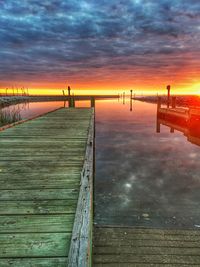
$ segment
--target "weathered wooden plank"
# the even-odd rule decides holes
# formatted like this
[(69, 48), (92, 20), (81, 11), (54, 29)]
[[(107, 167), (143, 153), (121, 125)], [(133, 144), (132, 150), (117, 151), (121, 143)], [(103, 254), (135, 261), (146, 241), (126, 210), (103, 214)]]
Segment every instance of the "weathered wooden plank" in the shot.
[(84, 157), (83, 153), (78, 153), (74, 155), (69, 155), (63, 156), (65, 155), (56, 154), (48, 153), (50, 154), (42, 153), (44, 154), (39, 156), (37, 155), (32, 154), (26, 155), (7, 155), (0, 157), (0, 167), (5, 161), (6, 163), (11, 162), (16, 162), (21, 161), (25, 162), (28, 161), (33, 162), (31, 161), (41, 162), (41, 164), (47, 162), (51, 162), (55, 163), (55, 161), (64, 162), (74, 161), (75, 162), (81, 160), (79, 161), (83, 161)]
[(38, 166), (36, 162), (26, 162), (22, 164), (22, 162), (19, 161), (18, 163), (14, 164), (9, 164), (10, 166), (5, 165), (7, 164), (1, 164), (3, 165), (2, 167), (0, 163), (0, 173), (10, 173), (32, 173), (33, 171), (39, 174), (40, 173), (53, 173), (51, 174), (62, 173), (69, 171), (67, 170), (81, 171), (81, 165), (82, 161), (73, 162), (69, 162), (67, 163), (63, 162), (60, 164), (56, 165), (55, 161), (54, 164), (55, 165), (50, 165), (42, 163), (39, 165)]
[(48, 200), (55, 199), (59, 200), (66, 199), (76, 199), (78, 198), (78, 194), (79, 188), (81, 186), (72, 185), (72, 189), (69, 188), (65, 189), (38, 189), (32, 190), (34, 189), (24, 190), (1, 190), (0, 198), (1, 202), (3, 200), (14, 200), (18, 201), (19, 200), (27, 200), (31, 201), (32, 200)]
[(126, 259), (126, 254), (145, 255), (152, 255), (150, 254), (157, 255), (195, 255), (199, 256), (200, 254), (200, 248), (198, 247), (162, 247), (158, 246), (154, 247), (146, 247), (128, 246), (123, 245), (122, 247), (120, 243), (119, 242), (117, 246), (107, 246), (95, 247), (93, 250), (93, 254), (96, 255), (106, 255), (110, 255), (123, 254)]
[(11, 178), (8, 180), (0, 178), (1, 185), (1, 189), (20, 189), (18, 190), (27, 189), (33, 189), (31, 190), (38, 189), (57, 189), (61, 188), (60, 189), (64, 188), (73, 189), (77, 188), (78, 190), (80, 183), (80, 179), (79, 177), (72, 179), (74, 178), (68, 179), (64, 179), (66, 178), (60, 179), (55, 177), (55, 179), (51, 179), (43, 178), (41, 175), (39, 179), (38, 177), (32, 180), (27, 180), (27, 177), (20, 179)]
[[(175, 241), (157, 240), (140, 240), (136, 239), (138, 240), (128, 240), (126, 241), (126, 245), (134, 247), (193, 247), (200, 248), (200, 242), (198, 241), (190, 241), (192, 242), (181, 241), (173, 240)], [(103, 243), (103, 246), (118, 246), (120, 240), (114, 239), (116, 240), (111, 240), (105, 239), (103, 240), (96, 240), (95, 242), (95, 246), (102, 246)]]
[[(28, 180), (28, 183), (26, 180), (22, 179), (23, 180), (12, 180), (2, 185), (2, 189), (20, 189), (20, 190), (24, 189), (28, 189), (32, 190), (36, 189), (40, 189), (40, 191), (44, 189), (60, 189), (64, 188), (73, 189), (79, 189), (80, 185), (80, 180), (75, 179), (73, 180), (68, 180), (66, 181), (65, 179), (49, 180), (36, 179), (32, 180)], [(3, 181), (6, 182), (6, 181), (7, 180)]]
[(80, 174), (82, 169), (91, 113), (91, 109), (61, 109), (44, 116), (27, 122), (23, 124), (19, 124), (0, 133), (0, 233), (0, 267), (3, 259), (4, 266), (62, 266), (66, 265), (75, 213), (80, 186)]
[[(87, 133), (86, 129), (81, 130), (77, 128), (78, 129), (70, 128), (68, 129), (66, 133), (66, 128), (60, 129), (53, 129), (46, 130), (48, 129), (43, 129), (27, 128), (27, 130), (23, 129), (24, 128), (18, 129), (14, 128), (14, 131), (11, 127), (10, 129), (1, 133), (1, 137), (4, 136), (8, 137), (9, 136), (17, 137), (18, 136), (35, 136), (33, 135), (42, 136), (42, 135), (49, 136), (53, 135), (64, 136), (68, 136), (76, 134), (77, 139), (81, 135), (85, 136), (86, 135), (87, 137)], [(12, 130), (12, 131), (10, 130), (11, 128)], [(55, 137), (56, 139), (56, 136)]]
[(128, 227), (130, 228), (124, 227), (96, 227), (95, 233), (95, 237), (98, 237), (98, 235), (108, 237), (108, 235), (115, 235), (117, 239), (120, 235), (128, 237), (127, 236), (138, 234), (144, 234), (148, 235), (149, 234), (165, 236), (170, 235), (176, 235), (187, 236), (185, 235), (193, 236), (200, 235), (200, 231), (196, 230), (192, 230), (172, 229), (165, 229), (145, 228), (139, 229), (132, 227)]
[(118, 227), (108, 228), (110, 227), (101, 228), (97, 227), (95, 230), (93, 257), (94, 261), (93, 266), (139, 266), (176, 266), (200, 266), (200, 232), (191, 230), (173, 230), (151, 229), (141, 229), (122, 227)]
[(73, 180), (80, 179), (81, 175), (80, 172), (80, 168), (76, 168), (74, 169), (68, 168), (67, 171), (64, 167), (64, 171), (63, 172), (63, 168), (61, 172), (53, 173), (39, 173), (41, 172), (24, 173), (23, 175), (20, 173), (10, 173), (0, 172), (0, 181), (2, 181), (6, 179), (7, 178), (8, 180), (13, 179), (23, 180), (23, 179), (27, 181), (28, 179), (32, 180), (37, 179), (42, 180), (40, 181), (47, 179), (51, 182), (53, 180), (64, 180), (68, 181), (69, 180)]
[(121, 245), (126, 244), (127, 241), (136, 240), (156, 240), (175, 241), (200, 241), (200, 233), (199, 233), (195, 235), (188, 235), (190, 234), (184, 235), (183, 233), (179, 235), (177, 234), (155, 234), (153, 232), (148, 234), (142, 233), (137, 233), (137, 232), (133, 234), (123, 233), (119, 233), (118, 237), (115, 232), (115, 234), (109, 234), (109, 236), (107, 231), (107, 236), (105, 233), (101, 235), (99, 234), (94, 237), (99, 241), (104, 240), (104, 243), (107, 239), (111, 240), (120, 242)]
[(85, 143), (85, 138), (77, 138), (67, 137), (58, 139), (54, 139), (53, 141), (53, 143), (51, 138), (47, 139), (48, 138), (41, 138), (39, 139), (34, 137), (24, 138), (18, 138), (14, 139), (11, 137), (7, 138), (6, 136), (5, 138), (1, 138), (0, 142), (1, 148), (23, 148), (42, 148), (43, 149), (51, 147), (52, 149), (55, 148), (55, 149), (63, 147), (71, 149), (72, 145), (74, 147), (84, 145), (85, 147), (86, 141)]
[(62, 147), (63, 148), (58, 149), (57, 148), (55, 152), (55, 148), (41, 148), (43, 147), (37, 148), (30, 148), (25, 147), (17, 149), (16, 148), (4, 149), (0, 148), (0, 158), (3, 159), (6, 157), (10, 157), (10, 156), (14, 157), (21, 156), (29, 156), (31, 155), (35, 157), (38, 156), (38, 157), (47, 156), (51, 156), (55, 155), (55, 157), (60, 156), (66, 157), (73, 156), (79, 156), (84, 153), (85, 149), (84, 145), (82, 148), (68, 148), (67, 152), (66, 149)]
[(94, 145), (93, 147), (94, 139), (94, 109), (92, 117), (90, 124), (90, 128), (88, 136), (86, 151), (85, 160), (82, 171), (81, 176), (81, 185), (80, 192), (77, 207), (73, 229), (72, 235), (72, 239), (69, 252), (68, 259), (68, 267), (87, 267), (92, 266), (92, 243), (93, 221), (93, 190), (94, 152)]
[(74, 219), (75, 214), (65, 214), (53, 215), (49, 214), (47, 215), (11, 215), (7, 216), (1, 215), (0, 218), (0, 232), (3, 233), (13, 233), (38, 232), (36, 233), (43, 232), (71, 232), (72, 230)]
[(195, 267), (200, 266), (197, 264), (178, 264), (174, 264), (158, 263), (95, 263), (94, 262), (93, 267)]
[(53, 258), (53, 257), (51, 258), (6, 258), (0, 260), (0, 267), (66, 267), (67, 265), (67, 257), (57, 257)]
[(66, 200), (50, 200), (20, 201), (12, 200), (14, 201), (1, 201), (0, 204), (0, 215), (27, 214), (69, 214), (67, 213), (72, 214), (75, 212), (77, 204), (77, 199), (70, 199)]
[[(32, 233), (20, 234), (18, 233), (8, 234), (0, 234), (0, 258), (13, 257), (57, 257), (67, 256), (67, 252), (69, 248), (71, 235), (70, 233)], [(1, 263), (1, 258), (0, 261)]]
[(142, 255), (126, 254), (126, 258), (124, 254), (120, 254), (116, 255), (96, 255), (94, 261), (95, 259), (95, 263), (118, 263), (116, 264), (123, 263), (139, 263), (137, 262), (144, 263), (153, 264), (157, 263), (168, 264), (189, 264), (187, 265), (193, 264), (200, 265), (200, 256), (192, 255), (193, 256), (185, 255)]
[[(83, 162), (83, 161), (82, 157), (81, 159), (77, 159), (69, 160), (65, 162), (64, 159), (62, 161), (58, 161), (57, 163), (56, 159), (48, 160), (50, 159), (43, 160), (41, 163), (40, 159), (34, 160), (28, 160), (23, 162), (23, 167), (31, 167), (31, 168), (35, 167), (39, 168), (42, 166), (54, 166), (54, 168), (68, 166), (81, 166)], [(7, 161), (1, 160), (0, 163), (0, 168), (5, 168), (9, 169), (11, 167), (16, 167), (21, 166), (22, 168), (22, 164), (20, 160), (11, 161)]]

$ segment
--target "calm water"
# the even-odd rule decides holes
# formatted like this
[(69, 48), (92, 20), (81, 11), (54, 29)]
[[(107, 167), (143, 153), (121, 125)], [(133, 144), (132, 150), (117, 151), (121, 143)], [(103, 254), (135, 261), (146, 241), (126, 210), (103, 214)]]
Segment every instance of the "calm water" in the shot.
[(187, 141), (187, 137), (178, 131), (170, 134), (170, 128), (165, 126), (161, 126), (161, 133), (156, 133), (156, 105), (137, 101), (133, 103), (132, 113), (129, 108), (129, 101), (125, 106), (118, 102), (106, 103), (99, 103), (96, 112), (96, 168), (95, 191), (95, 223), (106, 225), (122, 225), (167, 228), (194, 228), (198, 229), (200, 226), (200, 213), (199, 209), (200, 201), (200, 147)]
[[(170, 134), (170, 128), (162, 125), (160, 133), (156, 133), (156, 105), (135, 101), (132, 106), (132, 111), (130, 111), (130, 103), (128, 100), (124, 105), (121, 101), (115, 100), (98, 101), (96, 105), (96, 166), (95, 189), (95, 223), (102, 225), (116, 225), (165, 228), (200, 228), (200, 213), (199, 209), (200, 197), (200, 166), (199, 162), (200, 154), (200, 146), (191, 143), (187, 141), (187, 137), (182, 132), (176, 131)], [(15, 107), (21, 109), (21, 118), (29, 118), (57, 108), (63, 106), (64, 102), (49, 102), (47, 103), (30, 103), (25, 106), (21, 105)], [(79, 106), (84, 106), (90, 103), (80, 103)]]

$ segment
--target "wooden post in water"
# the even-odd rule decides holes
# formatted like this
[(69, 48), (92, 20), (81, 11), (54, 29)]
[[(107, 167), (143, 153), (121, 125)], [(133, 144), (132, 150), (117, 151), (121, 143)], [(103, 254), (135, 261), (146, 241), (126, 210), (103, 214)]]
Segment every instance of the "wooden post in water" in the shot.
[(158, 97), (157, 100), (157, 112), (158, 114), (160, 107), (161, 109), (161, 97)]
[(167, 87), (167, 92), (168, 90), (167, 95), (167, 108), (169, 108), (170, 102), (170, 88), (171, 88), (169, 84)]
[(156, 128), (156, 132), (159, 133), (160, 133), (160, 129), (159, 116), (159, 111), (161, 107), (161, 97), (158, 97), (157, 100), (157, 115)]
[(176, 97), (172, 97), (172, 108), (176, 108)]
[(123, 92), (123, 104), (125, 104), (125, 92)]
[(69, 100), (69, 108), (74, 108), (75, 106), (75, 101), (73, 97), (70, 97)]
[(90, 100), (91, 102), (91, 107), (95, 107), (95, 97), (93, 95)]
[(130, 111), (132, 111), (132, 91), (134, 90), (130, 90)]
[(68, 88), (68, 96), (70, 96), (71, 89), (69, 85)]
[(156, 132), (159, 133), (160, 133), (160, 125), (158, 117), (158, 113), (157, 115), (157, 119), (156, 126)]
[(130, 97), (132, 100), (132, 94), (133, 90), (130, 90)]

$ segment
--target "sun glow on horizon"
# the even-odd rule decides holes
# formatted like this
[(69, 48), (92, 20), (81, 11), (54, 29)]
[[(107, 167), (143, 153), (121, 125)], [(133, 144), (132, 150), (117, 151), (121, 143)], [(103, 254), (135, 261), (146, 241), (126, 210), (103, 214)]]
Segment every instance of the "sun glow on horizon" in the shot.
[[(99, 86), (87, 89), (86, 87), (75, 86), (71, 86), (71, 95), (121, 95), (124, 91), (126, 94), (130, 94), (130, 90), (132, 90), (132, 94), (139, 95), (164, 95), (167, 93), (166, 86), (167, 85), (150, 87), (142, 86), (133, 86), (125, 84), (125, 85), (118, 88), (115, 86), (99, 87)], [(34, 95), (56, 95), (63, 96), (63, 94), (68, 95), (67, 85), (60, 85), (55, 87), (46, 85), (48, 86), (36, 87), (29, 87), (31, 88), (20, 86), (15, 86), (0, 88), (0, 95), (27, 95), (25, 94)], [(199, 82), (187, 87), (185, 86), (176, 86), (171, 83), (171, 94), (176, 95), (200, 95), (200, 82)], [(82, 89), (76, 89), (80, 87)]]

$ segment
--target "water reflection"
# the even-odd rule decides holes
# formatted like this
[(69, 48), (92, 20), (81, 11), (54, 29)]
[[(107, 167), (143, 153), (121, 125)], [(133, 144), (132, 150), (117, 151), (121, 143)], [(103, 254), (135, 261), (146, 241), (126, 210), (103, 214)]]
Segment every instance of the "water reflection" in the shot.
[(199, 146), (200, 146), (200, 108), (196, 107), (197, 108), (193, 107), (193, 108), (186, 109), (180, 108), (173, 109), (159, 108), (157, 111), (157, 120), (156, 129), (157, 133), (160, 133), (161, 129), (161, 125), (164, 125), (170, 128), (170, 132), (172, 133), (176, 130), (180, 131), (181, 132), (186, 136), (188, 141)]
[[(140, 227), (175, 228), (197, 228), (200, 223), (200, 214), (198, 210), (200, 199), (200, 167), (199, 163), (200, 151), (199, 147), (194, 145), (186, 140), (182, 133), (175, 131), (173, 135), (169, 133), (169, 128), (164, 126), (159, 135), (155, 132), (156, 114), (156, 105), (142, 102), (135, 101), (133, 105), (133, 112), (130, 112), (129, 101), (124, 106), (120, 102), (102, 102), (97, 104), (96, 109), (96, 168), (95, 191), (95, 223), (101, 225), (120, 225)], [(190, 130), (190, 137), (192, 132), (194, 130)]]

